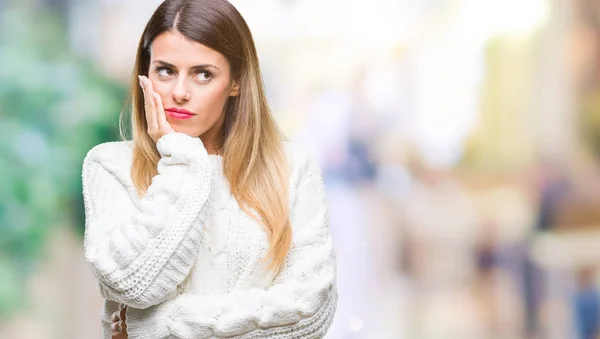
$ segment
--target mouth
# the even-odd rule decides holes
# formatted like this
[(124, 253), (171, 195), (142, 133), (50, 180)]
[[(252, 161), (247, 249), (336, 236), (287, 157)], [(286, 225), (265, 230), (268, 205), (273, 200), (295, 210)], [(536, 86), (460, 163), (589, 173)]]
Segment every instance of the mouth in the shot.
[(168, 108), (164, 110), (168, 115), (176, 119), (182, 119), (180, 120), (187, 119), (191, 118), (196, 114), (192, 112), (181, 108)]

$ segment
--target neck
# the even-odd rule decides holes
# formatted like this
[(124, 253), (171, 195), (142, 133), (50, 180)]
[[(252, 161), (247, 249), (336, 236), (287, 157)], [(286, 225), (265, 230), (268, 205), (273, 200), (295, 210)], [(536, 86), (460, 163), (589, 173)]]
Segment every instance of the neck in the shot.
[[(220, 154), (221, 145), (220, 144), (220, 140), (222, 140), (222, 129), (212, 129), (199, 136), (200, 140), (201, 139), (204, 146), (208, 154)], [(219, 133), (215, 133), (215, 131), (219, 131)]]
[(217, 121), (211, 128), (201, 135), (199, 136), (203, 143), (208, 154), (220, 154), (221, 146), (221, 141), (223, 137), (224, 133), (224, 127), (225, 113), (223, 113)]

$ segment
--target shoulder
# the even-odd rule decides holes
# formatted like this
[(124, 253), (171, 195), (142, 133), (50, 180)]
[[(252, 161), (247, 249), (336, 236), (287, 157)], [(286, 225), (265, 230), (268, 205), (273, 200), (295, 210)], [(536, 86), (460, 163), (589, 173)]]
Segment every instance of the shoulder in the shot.
[(305, 145), (291, 141), (284, 141), (282, 142), (290, 171), (290, 179), (292, 183), (296, 183), (303, 178), (313, 175), (321, 176), (321, 172), (320, 165), (316, 159), (317, 159), (313, 151)]
[(106, 171), (117, 177), (119, 180), (130, 187), (130, 172), (133, 156), (133, 141), (113, 141), (99, 144), (90, 149), (83, 160), (82, 169), (82, 179), (85, 183), (87, 181), (94, 182), (98, 174)]
[(98, 144), (88, 151), (84, 160), (84, 166), (92, 162), (97, 162), (103, 165), (118, 166), (129, 164), (131, 162), (133, 151), (133, 142), (128, 140), (126, 141), (114, 141)]
[(312, 151), (306, 146), (297, 142), (291, 141), (282, 141), (284, 152), (285, 152), (288, 163), (292, 169), (296, 170), (300, 170), (305, 169), (309, 166), (318, 166), (315, 159), (316, 159)]
[(131, 181), (130, 172), (133, 154), (133, 141), (115, 141), (98, 144), (88, 151), (83, 161), (82, 168), (82, 173), (83, 193), (86, 200), (90, 199), (94, 195), (87, 192), (94, 191), (103, 186), (107, 185), (108, 180), (116, 179), (119, 183), (127, 188), (130, 192), (134, 192), (135, 190)]

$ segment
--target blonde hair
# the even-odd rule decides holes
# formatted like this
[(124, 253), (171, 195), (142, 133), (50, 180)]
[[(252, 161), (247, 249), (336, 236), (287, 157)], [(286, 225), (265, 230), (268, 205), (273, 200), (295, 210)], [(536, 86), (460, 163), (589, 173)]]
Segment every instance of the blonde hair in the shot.
[[(137, 75), (148, 75), (151, 42), (161, 33), (174, 29), (188, 38), (207, 46), (223, 54), (231, 66), (232, 76), (239, 81), (240, 91), (238, 97), (230, 97), (226, 105), (223, 137), (219, 145), (223, 161), (223, 172), (229, 183), (232, 194), (246, 214), (264, 226), (269, 240), (269, 249), (264, 259), (269, 259), (269, 269), (278, 272), (291, 246), (292, 232), (289, 219), (288, 194), (289, 169), (282, 142), (284, 138), (271, 114), (267, 103), (256, 51), (250, 30), (237, 10), (225, 0), (167, 0), (160, 5), (148, 23), (140, 40), (131, 82), (132, 88), (130, 95), (131, 109), (131, 129), (134, 146), (131, 174), (132, 180), (140, 195), (145, 193), (157, 171), (157, 165), (160, 158), (156, 144), (148, 134), (144, 108), (143, 94), (138, 84)], [(125, 139), (123, 122), (126, 112), (121, 117), (120, 124), (122, 135)]]

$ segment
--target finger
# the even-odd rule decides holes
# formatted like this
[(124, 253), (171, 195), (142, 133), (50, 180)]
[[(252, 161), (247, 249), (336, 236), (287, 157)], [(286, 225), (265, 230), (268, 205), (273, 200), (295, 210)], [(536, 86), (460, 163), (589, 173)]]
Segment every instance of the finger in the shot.
[(121, 332), (126, 332), (127, 328), (127, 325), (125, 320), (121, 320), (120, 325)]
[(156, 114), (154, 110), (154, 101), (149, 91), (149, 86), (150, 80), (144, 76), (139, 76), (141, 86), (144, 98), (144, 108), (147, 122), (149, 130), (153, 130), (158, 128), (158, 124), (156, 118)]
[(150, 87), (151, 83), (150, 79), (142, 75), (142, 82), (144, 97), (144, 106), (149, 129), (154, 130), (158, 128), (158, 122), (157, 122), (155, 109), (154, 100), (151, 94), (152, 92)]
[(120, 320), (120, 318), (119, 311), (114, 312), (111, 316), (111, 320), (112, 322), (116, 322)]
[(161, 127), (159, 125), (159, 115), (156, 103), (156, 98), (154, 90), (152, 81), (146, 77), (148, 98), (152, 105), (153, 110), (154, 114), (154, 117), (156, 124), (157, 127)]
[(124, 320), (126, 319), (126, 315), (127, 307), (124, 307), (120, 310), (119, 315), (119, 320)]
[(122, 332), (121, 331), (120, 322), (115, 322), (113, 323), (112, 323), (110, 327), (111, 327), (111, 331), (114, 333)]
[(168, 122), (166, 118), (166, 114), (162, 103), (162, 99), (159, 94), (155, 92), (154, 94), (155, 100), (155, 105), (157, 114), (157, 118), (158, 124), (161, 129), (164, 129), (167, 125), (168, 127)]

